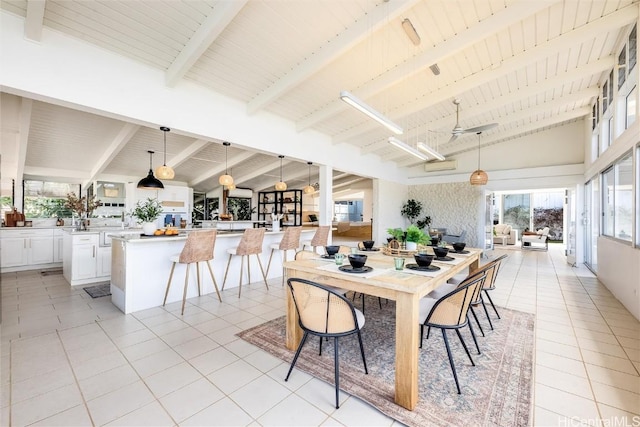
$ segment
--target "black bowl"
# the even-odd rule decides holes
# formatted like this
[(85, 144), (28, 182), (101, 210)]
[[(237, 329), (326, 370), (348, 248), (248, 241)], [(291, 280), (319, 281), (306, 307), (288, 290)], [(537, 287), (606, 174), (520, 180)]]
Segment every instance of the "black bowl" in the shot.
[(419, 254), (414, 254), (414, 258), (419, 267), (428, 267), (434, 259), (434, 255), (427, 254), (423, 254), (417, 253)]
[(325, 249), (327, 253), (327, 255), (332, 256), (336, 254), (339, 251), (340, 247), (341, 246), (335, 245), (331, 245), (329, 246), (325, 246)]
[(440, 240), (437, 236), (430, 236), (430, 244), (433, 246), (437, 246)]
[(374, 245), (375, 241), (371, 240), (367, 240), (362, 242), (364, 247), (367, 249), (372, 249)]
[(349, 254), (348, 259), (353, 269), (359, 269), (363, 268), (365, 264), (367, 259), (367, 255), (359, 254)]
[(445, 247), (435, 247), (433, 248), (435, 255), (439, 258), (441, 258), (447, 256), (449, 249)]
[(454, 242), (452, 245), (455, 251), (459, 251), (457, 252), (463, 251), (466, 245), (466, 243), (462, 242)]

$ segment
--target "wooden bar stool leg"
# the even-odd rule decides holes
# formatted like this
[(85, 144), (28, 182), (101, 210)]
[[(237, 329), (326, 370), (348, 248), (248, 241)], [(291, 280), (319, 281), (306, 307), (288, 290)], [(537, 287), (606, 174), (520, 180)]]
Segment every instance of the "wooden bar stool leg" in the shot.
[(271, 263), (274, 251), (276, 250), (272, 248), (270, 254), (267, 268), (266, 273), (268, 275), (270, 268)]
[(170, 275), (168, 280), (164, 298), (163, 305), (163, 307), (166, 303), (166, 302), (168, 295), (170, 285), (172, 280), (172, 276), (173, 276), (176, 264), (175, 261), (172, 265), (170, 272)]
[(223, 281), (222, 289), (223, 291), (226, 283), (227, 275), (229, 268), (232, 256), (230, 253), (229, 256), (227, 266), (225, 272), (224, 278)]
[(266, 276), (264, 272), (264, 271), (260, 258), (258, 254), (256, 254), (256, 256), (259, 266), (261, 270), (264, 282), (267, 289), (268, 290), (269, 288), (267, 282)]
[(242, 255), (241, 258), (240, 276), (239, 285), (239, 291), (238, 296), (240, 299), (241, 294), (242, 278), (243, 274), (244, 260), (244, 255)]
[(201, 296), (201, 279), (200, 275), (199, 262), (196, 262), (196, 269), (197, 279), (198, 291), (198, 295)]
[(189, 276), (190, 264), (186, 264), (185, 280), (183, 293), (182, 308), (181, 312), (182, 316), (184, 314), (184, 310), (186, 298), (188, 282)]
[(215, 290), (217, 294), (219, 301), (222, 302), (221, 297), (216, 280), (209, 262), (208, 260), (206, 261), (214, 286)]

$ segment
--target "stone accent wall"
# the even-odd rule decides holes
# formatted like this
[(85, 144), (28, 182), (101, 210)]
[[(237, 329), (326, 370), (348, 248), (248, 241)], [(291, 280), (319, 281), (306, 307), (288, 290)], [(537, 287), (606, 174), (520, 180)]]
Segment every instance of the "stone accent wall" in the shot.
[(479, 222), (478, 213), (484, 201), (484, 194), (483, 187), (472, 186), (467, 182), (454, 183), (413, 185), (409, 187), (408, 198), (420, 201), (423, 207), (422, 218), (426, 215), (431, 217), (431, 228), (447, 228), (447, 231), (453, 234), (459, 234), (462, 230), (466, 230), (465, 242), (471, 247), (479, 247), (477, 226)]

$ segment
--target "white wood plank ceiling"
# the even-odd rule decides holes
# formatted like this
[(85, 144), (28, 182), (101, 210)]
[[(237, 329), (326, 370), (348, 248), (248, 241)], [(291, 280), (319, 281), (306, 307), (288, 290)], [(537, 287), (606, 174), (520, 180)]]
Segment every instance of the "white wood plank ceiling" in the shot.
[[(25, 37), (37, 40), (45, 26), (164, 71), (167, 87), (185, 79), (244, 102), (251, 113), (264, 110), (293, 121), (299, 130), (314, 129), (331, 136), (336, 143), (354, 144), (365, 154), (374, 154), (408, 168), (417, 160), (387, 143), (390, 132), (339, 100), (339, 92), (347, 89), (404, 128), (403, 141), (414, 146), (420, 139), (450, 158), (477, 147), (477, 141), (469, 135), (448, 143), (457, 116), (453, 99), (460, 99), (460, 123), (464, 129), (494, 122), (500, 125), (486, 132), (482, 144), (508, 144), (517, 137), (583, 118), (599, 92), (598, 81), (613, 67), (616, 42), (638, 16), (638, 0), (436, 0), (324, 0), (308, 1), (242, 0), (228, 1), (128, 0), (114, 1), (2, 0), (2, 10), (25, 18)], [(162, 131), (35, 101), (30, 104), (6, 93), (2, 95), (3, 134), (28, 127), (28, 145), (23, 168), (26, 176), (54, 174), (87, 181), (101, 174), (139, 177), (145, 173), (149, 149), (155, 150), (154, 167), (162, 163)], [(217, 177), (225, 172), (225, 150), (220, 141), (203, 141), (171, 132), (167, 139), (167, 164), (176, 168), (176, 179), (188, 182), (200, 191), (217, 187)], [(260, 190), (271, 186), (280, 173), (277, 153), (247, 152), (231, 143), (227, 161), (239, 186)], [(283, 172), (301, 188), (308, 180), (307, 164), (286, 160)], [(415, 47), (403, 30), (402, 21), (408, 17), (422, 41)], [(439, 65), (439, 76), (429, 71), (432, 64)], [(314, 166), (312, 180), (318, 179)]]

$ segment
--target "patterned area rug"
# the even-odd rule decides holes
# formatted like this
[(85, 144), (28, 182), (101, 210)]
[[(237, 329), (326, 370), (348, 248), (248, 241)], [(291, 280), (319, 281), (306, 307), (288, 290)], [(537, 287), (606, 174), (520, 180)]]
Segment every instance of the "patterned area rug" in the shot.
[[(356, 336), (340, 338), (340, 381), (341, 389), (366, 401), (387, 415), (409, 426), (529, 426), (532, 421), (532, 383), (534, 328), (534, 315), (502, 308), (500, 312), (502, 319), (493, 321), (495, 330), (491, 331), (481, 310), (476, 310), (487, 336), (478, 338), (482, 354), (478, 356), (468, 329), (461, 331), (477, 366), (472, 366), (454, 331), (449, 331), (448, 335), (462, 391), (461, 396), (457, 393), (440, 330), (432, 329), (430, 338), (424, 340), (423, 348), (419, 350), (419, 403), (413, 412), (394, 404), (394, 358), (395, 304), (391, 301), (379, 308), (376, 300), (368, 296), (365, 327), (361, 330), (370, 374), (365, 376)], [(238, 336), (289, 363), (295, 354), (284, 347), (284, 316), (242, 332)], [(333, 385), (333, 340), (323, 343), (323, 355), (318, 357), (318, 338), (309, 338), (294, 369), (300, 369)], [(327, 400), (333, 402), (334, 395), (327, 395)]]
[(107, 284), (102, 284), (88, 287), (84, 287), (83, 290), (89, 294), (92, 298), (97, 298), (111, 295), (110, 288), (110, 283), (105, 283)]

